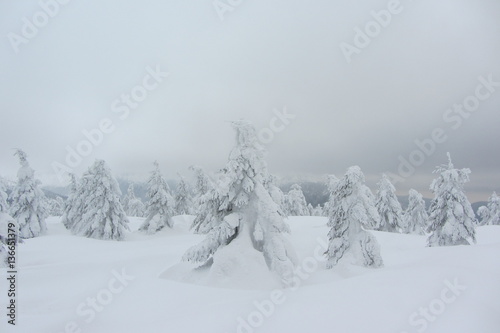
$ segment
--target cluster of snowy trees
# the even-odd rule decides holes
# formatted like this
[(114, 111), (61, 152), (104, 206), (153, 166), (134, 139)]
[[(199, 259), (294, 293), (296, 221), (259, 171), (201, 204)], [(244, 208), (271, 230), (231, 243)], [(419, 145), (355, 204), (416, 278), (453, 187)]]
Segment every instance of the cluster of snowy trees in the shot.
[[(230, 153), (226, 166), (215, 175), (209, 175), (200, 167), (191, 167), (196, 179), (193, 191), (181, 175), (174, 195), (162, 174), (158, 162), (154, 162), (154, 168), (148, 180), (147, 199), (144, 204), (135, 194), (133, 183), (123, 198), (118, 183), (103, 160), (98, 160), (79, 178), (70, 174), (69, 195), (65, 202), (61, 197), (49, 200), (45, 197), (24, 152), (20, 150), (15, 151), (21, 166), (18, 173), (18, 181), (7, 196), (4, 185), (0, 181), (0, 226), (15, 220), (20, 238), (30, 238), (42, 235), (46, 230), (45, 220), (49, 214), (61, 217), (63, 225), (75, 235), (106, 240), (122, 240), (129, 229), (129, 216), (145, 217), (139, 230), (147, 234), (153, 234), (165, 228), (173, 228), (173, 215), (196, 215), (191, 228), (196, 233), (205, 235), (205, 239), (185, 253), (182, 259), (211, 269), (224, 271), (228, 262), (238, 262), (248, 253), (258, 254), (271, 272), (275, 273), (285, 285), (291, 281), (297, 261), (294, 250), (287, 237), (290, 230), (285, 220), (286, 216), (327, 216), (329, 246), (325, 253), (329, 269), (343, 260), (370, 267), (381, 267), (383, 263), (378, 242), (371, 231), (381, 231), (424, 235), (428, 235), (428, 246), (468, 245), (475, 242), (475, 225), (500, 224), (500, 199), (494, 192), (487, 205), (478, 209), (482, 222), (478, 222), (464, 191), (464, 184), (469, 181), (470, 169), (456, 169), (449, 158), (448, 164), (436, 167), (436, 176), (430, 187), (435, 196), (428, 210), (421, 194), (412, 188), (409, 192), (408, 207), (403, 211), (390, 180), (384, 175), (378, 183), (375, 196), (365, 184), (365, 178), (359, 166), (350, 167), (341, 179), (329, 175), (327, 186), (330, 200), (323, 207), (307, 204), (300, 185), (294, 184), (285, 195), (276, 183), (276, 178), (268, 172), (263, 150), (258, 141), (254, 127), (246, 121), (232, 122), (236, 135), (236, 144)], [(0, 229), (0, 260), (5, 261), (5, 233)]]

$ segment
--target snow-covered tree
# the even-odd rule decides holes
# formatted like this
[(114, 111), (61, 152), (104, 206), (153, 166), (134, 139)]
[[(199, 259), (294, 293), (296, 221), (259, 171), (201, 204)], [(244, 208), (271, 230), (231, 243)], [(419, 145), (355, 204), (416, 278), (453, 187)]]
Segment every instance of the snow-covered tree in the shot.
[(21, 238), (31, 238), (39, 236), (46, 232), (46, 224), (45, 220), (48, 215), (46, 204), (46, 198), (43, 192), (40, 188), (40, 182), (34, 176), (34, 171), (30, 166), (28, 162), (26, 153), (19, 149), (14, 154), (18, 156), (21, 166), (17, 174), (18, 180), (17, 184), (14, 188), (10, 195), (11, 205), (11, 215), (17, 222), (19, 229)]
[[(236, 262), (243, 261), (245, 256), (242, 252), (255, 251), (261, 252), (270, 271), (275, 272), (286, 285), (292, 277), (296, 260), (293, 249), (284, 234), (289, 233), (289, 228), (280, 214), (278, 205), (274, 202), (264, 183), (269, 176), (264, 158), (263, 149), (258, 142), (255, 129), (250, 123), (243, 121), (233, 122), (233, 126), (236, 131), (236, 138), (237, 144), (230, 153), (229, 161), (219, 175), (216, 186), (212, 189), (205, 207), (209, 211), (206, 215), (212, 217), (211, 228), (205, 240), (198, 245), (188, 249), (182, 260), (210, 265), (212, 270), (217, 269), (225, 271), (233, 269)], [(217, 256), (222, 253), (226, 255)]]
[(205, 234), (213, 227), (211, 223), (213, 220), (211, 215), (210, 217), (210, 202), (213, 191), (213, 181), (200, 166), (192, 166), (189, 168), (195, 172), (196, 180), (196, 185), (194, 191), (193, 203), (194, 203), (194, 213), (196, 216), (190, 228), (196, 233)]
[[(0, 267), (8, 267), (8, 246), (17, 244), (19, 240), (18, 237), (18, 233), (19, 233), (16, 222), (8, 213), (7, 196), (5, 187), (2, 179), (0, 177)], [(14, 230), (13, 237), (9, 237), (9, 229)]]
[(0, 212), (8, 213), (9, 211), (9, 206), (7, 202), (8, 198), (8, 196), (6, 192), (6, 189), (5, 184), (3, 178), (0, 178)]
[(146, 204), (146, 219), (139, 229), (141, 231), (151, 234), (158, 232), (166, 226), (170, 228), (174, 226), (171, 219), (174, 214), (174, 201), (169, 186), (161, 174), (158, 162), (154, 161), (154, 168), (148, 181), (148, 190), (147, 195), (148, 201)]
[(332, 205), (333, 207), (334, 200), (335, 198), (330, 194), (334, 192), (334, 191), (336, 187), (339, 180), (336, 176), (332, 174), (333, 175), (328, 175), (327, 184), (327, 194), (329, 195), (329, 199), (325, 204), (323, 210), (323, 215), (326, 216), (330, 216)]
[(324, 216), (324, 209), (319, 203), (315, 208), (314, 206), (311, 212), (311, 216), (318, 216), (316, 217)]
[(289, 216), (308, 216), (309, 212), (304, 194), (303, 194), (301, 186), (297, 184), (292, 184), (290, 191), (286, 194), (285, 199), (285, 205), (286, 211)]
[(355, 263), (360, 263), (366, 266), (375, 267), (379, 267), (384, 264), (380, 255), (380, 249), (376, 238), (370, 233), (363, 229), (375, 229), (379, 227), (380, 223), (380, 217), (375, 206), (373, 194), (368, 187), (364, 184), (365, 178), (361, 170), (357, 165), (349, 168), (343, 178), (330, 187), (330, 194), (328, 216), (329, 218), (328, 225), (331, 229), (328, 234), (329, 242), (329, 246), (326, 254), (328, 259), (327, 268), (333, 268), (346, 254), (350, 254)]
[(269, 193), (274, 202), (277, 204), (280, 209), (280, 214), (285, 217), (287, 216), (285, 205), (285, 195), (282, 190), (278, 187), (277, 183), (277, 179), (276, 176), (270, 174), (266, 180), (264, 182), (264, 186)]
[(497, 192), (493, 192), (493, 193), (490, 197), (486, 206), (481, 206), (478, 211), (481, 218), (480, 225), (500, 225), (500, 199), (496, 193)]
[(429, 226), (427, 231), (431, 233), (428, 239), (428, 246), (438, 246), (469, 245), (475, 241), (475, 229), (476, 219), (470, 203), (466, 196), (463, 188), (465, 183), (469, 181), (470, 169), (454, 169), (449, 152), (448, 157), (449, 161), (447, 165), (438, 166), (434, 172), (438, 174), (437, 178), (432, 181), (430, 188), (435, 196), (429, 208)]
[(79, 184), (75, 174), (69, 173), (70, 180), (69, 193), (67, 200), (65, 201), (64, 208), (61, 220), (62, 224), (70, 231), (76, 219), (77, 219), (77, 207), (76, 203), (77, 203), (78, 196), (82, 194), (81, 191), (82, 187), (79, 187)]
[(128, 216), (139, 217), (143, 217), (144, 215), (144, 205), (140, 199), (135, 196), (134, 188), (134, 184), (130, 184), (127, 191), (127, 195), (124, 197), (123, 202), (123, 207), (127, 215)]
[(380, 181), (379, 180), (375, 206), (381, 218), (380, 231), (396, 232), (400, 232), (400, 228), (402, 228), (402, 208), (395, 193), (395, 188), (385, 174)]
[(110, 169), (103, 160), (96, 160), (94, 164), (83, 174), (80, 184), (78, 194), (73, 207), (74, 212), (71, 230), (74, 234), (91, 238), (106, 240), (123, 240), (125, 235), (125, 231), (129, 229), (128, 225), (129, 221), (123, 209), (120, 199), (121, 193), (118, 183), (111, 173)]
[(189, 187), (183, 176), (182, 178), (179, 174), (180, 180), (177, 186), (175, 198), (175, 214), (180, 215), (191, 215), (193, 212), (193, 203)]
[(417, 191), (413, 189), (410, 189), (408, 199), (409, 203), (407, 208), (403, 215), (403, 224), (402, 228), (404, 233), (413, 234), (423, 235), (424, 234), (428, 224), (428, 215), (425, 202), (421, 194)]
[(64, 211), (64, 201), (60, 196), (56, 196), (58, 197), (49, 200), (49, 215), (52, 216), (62, 216)]

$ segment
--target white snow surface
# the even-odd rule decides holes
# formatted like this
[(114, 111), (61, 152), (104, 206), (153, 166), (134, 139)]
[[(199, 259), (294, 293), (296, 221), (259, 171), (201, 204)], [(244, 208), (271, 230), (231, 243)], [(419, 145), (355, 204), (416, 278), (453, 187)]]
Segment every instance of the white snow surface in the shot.
[[(500, 333), (500, 226), (482, 226), (477, 229), (477, 245), (426, 248), (426, 236), (372, 232), (380, 244), (384, 267), (375, 269), (355, 266), (346, 261), (330, 270), (325, 269), (325, 261), (312, 260), (316, 254), (323, 253), (328, 231), (326, 217), (293, 217), (288, 220), (292, 231), (290, 238), (297, 252), (300, 271), (295, 288), (279, 289), (269, 273), (262, 269), (264, 262), (262, 255), (245, 249), (244, 239), (230, 246), (236, 251), (245, 252), (246, 258), (238, 257), (229, 247), (219, 253), (223, 263), (232, 260), (238, 264), (229, 268), (219, 265), (215, 256), (215, 269), (193, 271), (193, 265), (179, 262), (186, 249), (200, 242), (206, 236), (189, 233), (192, 216), (173, 217), (174, 227), (164, 229), (153, 235), (145, 235), (136, 231), (145, 219), (130, 217), (131, 230), (121, 242), (90, 239), (71, 235), (60, 222), (59, 216), (47, 219), (48, 232), (43, 236), (27, 240), (18, 246), (17, 317), (16, 326), (7, 325), (6, 313), (7, 295), (5, 282), (1, 283), (0, 306), (2, 310), (0, 332), (46, 333), (79, 332), (83, 333), (190, 332), (218, 333), (233, 332), (312, 332), (316, 333), (329, 332), (407, 333), (418, 332), (463, 332)], [(421, 308), (430, 308), (439, 313), (428, 320), (418, 314)], [(449, 283), (466, 287), (455, 295), (448, 288)], [(133, 278), (121, 283), (114, 277), (123, 273)], [(100, 311), (94, 311), (87, 301), (95, 298)], [(6, 269), (0, 269), (0, 279), (6, 281)], [(419, 324), (410, 325), (411, 318)], [(441, 301), (444, 294), (448, 303)]]

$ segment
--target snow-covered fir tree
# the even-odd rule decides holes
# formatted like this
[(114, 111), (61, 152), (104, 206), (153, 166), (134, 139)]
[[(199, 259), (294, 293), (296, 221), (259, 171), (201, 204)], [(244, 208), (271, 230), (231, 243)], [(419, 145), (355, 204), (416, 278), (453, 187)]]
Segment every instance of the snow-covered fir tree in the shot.
[(379, 180), (375, 205), (381, 218), (380, 229), (378, 230), (392, 232), (399, 232), (402, 227), (402, 208), (395, 193), (395, 188), (385, 174), (380, 181)]
[(486, 206), (481, 206), (478, 211), (481, 218), (480, 225), (500, 225), (500, 199), (496, 193), (497, 192), (493, 192), (493, 193), (490, 197)]
[(0, 177), (0, 212), (8, 213), (9, 211), (9, 206), (7, 200), (8, 200), (8, 196), (6, 192), (7, 191), (6, 188), (3, 178)]
[(77, 217), (77, 204), (78, 196), (82, 194), (80, 191), (79, 184), (75, 174), (73, 173), (69, 173), (70, 181), (68, 198), (66, 199), (62, 216), (61, 221), (64, 226), (70, 231)]
[(134, 189), (134, 184), (130, 184), (128, 188), (127, 193), (123, 200), (123, 207), (127, 215), (128, 216), (139, 217), (143, 217), (144, 215), (144, 205), (142, 201), (138, 198), (136, 197)]
[(40, 182), (34, 176), (34, 172), (28, 163), (26, 153), (19, 149), (14, 154), (18, 156), (21, 166), (17, 174), (18, 181), (10, 195), (11, 207), (11, 215), (17, 222), (21, 238), (32, 238), (42, 235), (46, 230), (46, 224), (45, 220), (48, 215), (46, 204), (46, 198), (43, 192), (40, 188)]
[(332, 174), (333, 175), (328, 175), (327, 184), (326, 182), (327, 188), (327, 193), (329, 197), (328, 201), (324, 204), (323, 211), (323, 216), (330, 216), (331, 210), (331, 208), (333, 205), (335, 198), (331, 196), (331, 193), (333, 193), (336, 187), (339, 180), (336, 176)]
[(324, 216), (324, 209), (319, 203), (317, 206), (313, 208), (311, 212), (311, 216), (318, 216), (316, 217)]
[(380, 217), (375, 206), (373, 194), (368, 187), (364, 184), (365, 178), (361, 170), (358, 166), (353, 166), (348, 169), (344, 177), (330, 187), (330, 195), (328, 213), (328, 225), (331, 229), (328, 234), (329, 242), (329, 246), (326, 254), (328, 259), (327, 268), (333, 268), (343, 258), (348, 254), (354, 262), (354, 263), (372, 267), (379, 267), (384, 264), (380, 255), (380, 249), (376, 238), (370, 233), (363, 229), (377, 229), (380, 224)]
[[(8, 263), (8, 246), (10, 245), (17, 244), (19, 240), (18, 237), (18, 230), (16, 221), (8, 214), (8, 209), (6, 189), (4, 185), (3, 181), (0, 177), (0, 267), (7, 267)], [(14, 230), (13, 237), (9, 237), (9, 229)]]
[(193, 212), (193, 203), (191, 195), (191, 192), (187, 183), (183, 177), (179, 175), (180, 180), (177, 186), (175, 197), (175, 208), (174, 210), (176, 215), (191, 215)]
[(425, 234), (425, 230), (427, 229), (428, 221), (428, 215), (425, 202), (421, 194), (417, 191), (411, 188), (409, 192), (408, 202), (408, 206), (406, 210), (403, 215), (403, 232), (409, 234), (416, 234), (421, 235)]
[(141, 231), (151, 234), (158, 232), (166, 226), (170, 228), (174, 226), (171, 219), (174, 214), (174, 201), (169, 187), (162, 175), (157, 160), (154, 163), (154, 168), (148, 181), (148, 189), (147, 196), (148, 200), (146, 204), (146, 214), (145, 212), (146, 219), (139, 229)]
[(270, 174), (266, 180), (264, 181), (264, 185), (266, 189), (269, 193), (274, 202), (277, 204), (280, 209), (280, 214), (285, 217), (287, 216), (285, 205), (285, 195), (282, 190), (278, 187), (277, 183), (277, 179), (276, 176)]
[(71, 230), (74, 234), (91, 238), (106, 240), (123, 240), (125, 235), (125, 231), (129, 229), (128, 225), (129, 221), (123, 209), (120, 199), (121, 193), (118, 183), (111, 173), (110, 169), (103, 160), (96, 160), (94, 164), (83, 174), (75, 207), (74, 219)]
[(285, 196), (285, 207), (286, 211), (289, 216), (308, 216), (309, 212), (304, 194), (303, 194), (301, 186), (297, 184), (293, 184), (289, 192)]
[(196, 182), (193, 201), (194, 205), (194, 213), (196, 216), (190, 228), (196, 233), (205, 234), (212, 228), (211, 223), (213, 220), (210, 214), (209, 203), (213, 190), (213, 181), (200, 166), (192, 166), (189, 168), (195, 172)]
[(58, 197), (49, 200), (49, 215), (52, 216), (62, 216), (64, 212), (64, 201), (60, 196), (56, 196)]
[[(258, 142), (255, 129), (251, 124), (245, 121), (233, 122), (233, 126), (236, 131), (236, 145), (230, 153), (229, 160), (224, 169), (220, 172), (216, 185), (212, 190), (205, 206), (212, 219), (211, 228), (205, 240), (198, 245), (191, 248), (185, 253), (183, 260), (210, 265), (212, 270), (219, 268), (230, 269), (236, 262), (245, 260), (242, 252), (255, 251), (261, 252), (270, 271), (277, 273), (283, 283), (289, 283), (293, 275), (296, 260), (294, 251), (284, 234), (289, 233), (289, 228), (280, 214), (278, 205), (274, 202), (264, 183), (269, 176), (264, 158), (263, 149)], [(221, 252), (226, 254), (223, 258), (227, 258), (229, 252), (232, 256), (230, 260), (225, 260), (218, 257)]]
[(476, 219), (470, 203), (464, 192), (464, 184), (469, 181), (470, 169), (455, 169), (451, 160), (450, 154), (448, 152), (448, 164), (437, 167), (434, 173), (438, 174), (437, 178), (432, 181), (430, 188), (435, 196), (429, 208), (429, 226), (427, 231), (431, 233), (428, 239), (428, 246), (438, 246), (469, 245), (475, 241), (475, 229)]

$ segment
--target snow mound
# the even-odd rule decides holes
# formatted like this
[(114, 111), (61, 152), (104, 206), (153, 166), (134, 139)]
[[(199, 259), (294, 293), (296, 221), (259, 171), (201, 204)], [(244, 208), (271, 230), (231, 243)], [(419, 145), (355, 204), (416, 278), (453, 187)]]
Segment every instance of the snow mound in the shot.
[(214, 254), (212, 261), (205, 265), (198, 267), (194, 264), (182, 263), (173, 266), (160, 275), (160, 278), (182, 282), (221, 288), (252, 290), (281, 288), (280, 282), (278, 276), (270, 271), (262, 253), (254, 249), (248, 234), (244, 234), (234, 240), (228, 245), (222, 248)]

